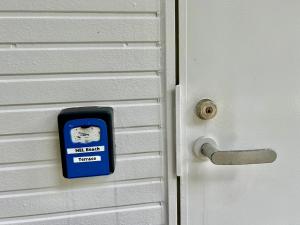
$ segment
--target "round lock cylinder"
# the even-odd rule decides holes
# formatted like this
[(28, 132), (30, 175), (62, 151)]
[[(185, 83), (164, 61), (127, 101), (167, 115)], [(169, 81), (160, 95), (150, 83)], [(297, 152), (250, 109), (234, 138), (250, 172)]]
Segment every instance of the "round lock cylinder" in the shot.
[(196, 113), (199, 118), (203, 120), (208, 120), (212, 119), (216, 116), (217, 112), (217, 107), (215, 103), (212, 100), (208, 99), (203, 99), (199, 101), (196, 106)]

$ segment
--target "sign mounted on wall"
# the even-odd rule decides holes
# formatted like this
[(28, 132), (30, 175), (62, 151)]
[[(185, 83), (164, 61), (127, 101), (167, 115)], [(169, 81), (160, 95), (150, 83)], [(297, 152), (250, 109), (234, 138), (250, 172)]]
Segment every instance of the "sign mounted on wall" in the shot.
[(58, 117), (59, 136), (60, 140), (62, 166), (63, 170), (63, 176), (66, 178), (73, 178), (108, 175), (114, 172), (115, 163), (114, 156), (114, 146), (113, 123), (113, 109), (109, 107), (79, 107), (77, 108), (69, 108), (61, 111)]

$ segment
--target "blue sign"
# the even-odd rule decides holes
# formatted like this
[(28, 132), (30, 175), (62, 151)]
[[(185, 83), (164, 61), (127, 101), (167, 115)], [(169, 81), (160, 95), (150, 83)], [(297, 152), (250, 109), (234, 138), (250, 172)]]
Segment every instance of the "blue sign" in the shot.
[(101, 119), (93, 118), (86, 119), (79, 119), (71, 120), (65, 123), (63, 132), (64, 132), (65, 155), (66, 159), (65, 161), (66, 165), (66, 173), (69, 179), (70, 178), (93, 176), (106, 175), (110, 174), (109, 156), (108, 147), (108, 138), (107, 127), (105, 121)]

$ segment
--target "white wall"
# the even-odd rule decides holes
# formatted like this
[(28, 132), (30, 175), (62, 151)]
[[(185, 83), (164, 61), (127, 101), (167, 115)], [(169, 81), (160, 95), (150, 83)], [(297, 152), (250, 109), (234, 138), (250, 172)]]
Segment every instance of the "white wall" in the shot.
[[(0, 224), (37, 225), (91, 224), (112, 225), (120, 224), (137, 225), (149, 224), (160, 225), (165, 224), (166, 186), (165, 146), (164, 135), (164, 102), (162, 98), (164, 91), (164, 71), (161, 27), (161, 2), (156, 0), (3, 0), (0, 3), (0, 193)], [(102, 106), (112, 106), (115, 111), (116, 145), (117, 160), (115, 173), (111, 176), (69, 180), (64, 179), (61, 173), (56, 119), (60, 110), (67, 107), (91, 105)]]

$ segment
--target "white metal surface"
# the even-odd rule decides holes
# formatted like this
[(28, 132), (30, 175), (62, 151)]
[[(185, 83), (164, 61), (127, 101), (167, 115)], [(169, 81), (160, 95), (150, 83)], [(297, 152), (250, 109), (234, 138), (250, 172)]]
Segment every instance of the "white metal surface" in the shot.
[[(172, 90), (175, 86), (174, 63), (174, 7), (173, 2), (154, 0), (26, 0), (5, 0), (0, 2), (0, 172), (0, 224), (37, 225), (97, 224), (106, 225), (149, 225), (175, 224), (176, 218), (176, 184), (172, 129)], [(113, 106), (115, 113), (116, 150), (116, 171), (112, 176), (70, 180), (63, 179), (61, 171), (57, 130), (57, 116), (60, 110), (67, 107), (91, 105), (102, 106)]]
[[(299, 149), (300, 117), (300, 91), (299, 87), (300, 35), (299, 17), (300, 1), (255, 0), (251, 1), (219, 1), (189, 0), (180, 2), (180, 75), (180, 83), (184, 88), (183, 97), (186, 104), (183, 111), (183, 125), (185, 125), (183, 172), (181, 183), (181, 199), (182, 225), (266, 225), (299, 224), (300, 197), (299, 193), (300, 183)], [(212, 137), (225, 149), (249, 149), (269, 147), (277, 151), (279, 157), (275, 163), (262, 165), (225, 166), (214, 166), (209, 160), (203, 161), (195, 159), (192, 151), (194, 143), (200, 136)], [(218, 114), (213, 120), (201, 121), (195, 114), (195, 107), (198, 101), (205, 98), (213, 99), (218, 107)]]
[(178, 177), (182, 176), (182, 150), (183, 152), (182, 145), (182, 131), (183, 127), (182, 122), (182, 105), (183, 107), (182, 100), (182, 88), (180, 85), (176, 85), (175, 94), (176, 114), (176, 173)]

